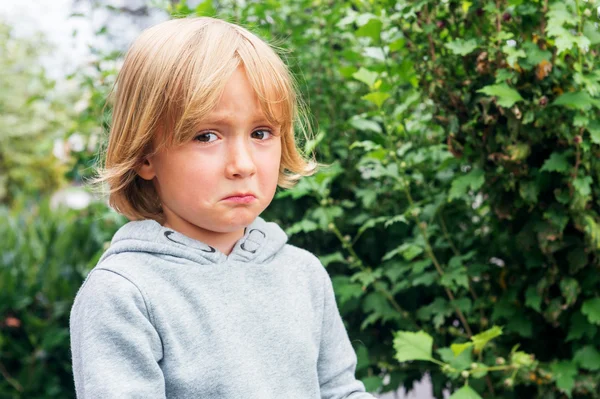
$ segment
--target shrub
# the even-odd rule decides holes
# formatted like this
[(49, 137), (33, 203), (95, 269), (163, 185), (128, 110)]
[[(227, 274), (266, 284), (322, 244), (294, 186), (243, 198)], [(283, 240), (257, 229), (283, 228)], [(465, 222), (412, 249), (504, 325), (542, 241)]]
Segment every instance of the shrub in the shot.
[(31, 205), (10, 211), (4, 207), (0, 208), (0, 316), (0, 373), (4, 376), (0, 380), (0, 398), (75, 398), (71, 362), (69, 337), (69, 313), (76, 293), (88, 272), (95, 264), (116, 230), (125, 220), (107, 209), (104, 204), (93, 204), (87, 209), (80, 211), (62, 209), (52, 210), (46, 201), (38, 205)]

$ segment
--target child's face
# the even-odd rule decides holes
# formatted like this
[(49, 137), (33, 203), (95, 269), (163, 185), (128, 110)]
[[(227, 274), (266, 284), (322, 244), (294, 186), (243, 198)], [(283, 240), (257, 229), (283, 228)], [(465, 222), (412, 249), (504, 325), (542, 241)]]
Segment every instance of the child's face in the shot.
[(238, 68), (226, 85), (220, 101), (216, 107), (198, 127), (195, 139), (179, 147), (163, 150), (148, 160), (138, 172), (143, 179), (153, 180), (160, 198), (166, 219), (165, 225), (196, 238), (204, 238), (213, 233), (239, 233), (255, 219), (271, 202), (277, 186), (281, 154), (281, 141), (279, 127), (270, 125), (263, 115), (257, 98), (242, 68)]

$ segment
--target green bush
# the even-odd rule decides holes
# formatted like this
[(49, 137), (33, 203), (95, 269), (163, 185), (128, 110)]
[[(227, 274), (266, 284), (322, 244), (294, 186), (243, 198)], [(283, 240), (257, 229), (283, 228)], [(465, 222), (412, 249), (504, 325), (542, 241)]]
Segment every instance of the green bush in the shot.
[(96, 263), (117, 228), (124, 223), (124, 219), (109, 211), (104, 204), (94, 204), (82, 211), (59, 209), (52, 210), (46, 201), (39, 205), (31, 205), (10, 211), (4, 207), (0, 207), (0, 318), (0, 386), (0, 398), (75, 398), (69, 341), (69, 313), (76, 293), (88, 272)]
[(54, 88), (55, 82), (47, 78), (43, 69), (39, 64), (39, 58), (49, 52), (48, 45), (42, 37), (28, 39), (15, 37), (10, 26), (0, 19), (0, 200), (0, 204), (8, 205), (20, 198), (49, 194), (65, 183), (65, 168), (52, 153), (53, 139), (59, 137), (67, 121), (64, 103), (58, 100)]
[[(392, 375), (384, 391), (419, 378), (426, 368), (431, 374), (437, 397), (444, 387), (460, 388), (467, 379), (469, 385), (485, 397), (599, 397), (600, 294), (598, 209), (599, 73), (594, 64), (600, 39), (590, 3), (501, 1), (381, 2), (323, 5), (313, 26), (326, 55), (320, 61), (337, 96), (329, 97), (345, 120), (344, 126), (320, 114), (325, 133), (318, 149), (325, 147), (336, 166), (281, 196), (315, 199), (306, 212), (306, 202), (287, 221), (300, 220), (290, 229), (328, 264), (351, 336), (358, 341), (359, 371), (370, 390), (380, 388), (384, 374)], [(486, 341), (502, 332), (500, 337), (485, 345), (453, 347), (458, 356), (448, 346), (474, 339)], [(405, 361), (431, 358), (431, 336), (437, 347), (434, 364)], [(479, 397), (470, 387), (457, 390), (454, 398)], [(406, 353), (406, 343), (422, 348), (420, 354)], [(415, 337), (397, 330), (425, 331)], [(309, 94), (319, 96), (318, 85)], [(394, 360), (392, 346), (399, 350)], [(349, 102), (354, 108), (345, 114)]]

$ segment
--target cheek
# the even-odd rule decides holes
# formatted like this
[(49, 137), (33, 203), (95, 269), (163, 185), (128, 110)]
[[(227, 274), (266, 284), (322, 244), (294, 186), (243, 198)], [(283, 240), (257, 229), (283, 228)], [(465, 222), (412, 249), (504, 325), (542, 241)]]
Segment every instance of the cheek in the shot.
[(217, 163), (215, 160), (205, 156), (201, 160), (198, 154), (189, 153), (184, 156), (172, 157), (166, 160), (160, 164), (160, 170), (157, 177), (163, 190), (167, 192), (171, 197), (188, 198), (186, 197), (202, 198), (206, 197), (208, 192), (204, 187), (217, 187), (218, 181), (218, 172), (215, 167)]
[(260, 168), (259, 170), (263, 171), (264, 181), (269, 187), (273, 186), (276, 187), (279, 176), (279, 171), (281, 159), (281, 149), (280, 145), (272, 149), (268, 154), (264, 154), (260, 161)]

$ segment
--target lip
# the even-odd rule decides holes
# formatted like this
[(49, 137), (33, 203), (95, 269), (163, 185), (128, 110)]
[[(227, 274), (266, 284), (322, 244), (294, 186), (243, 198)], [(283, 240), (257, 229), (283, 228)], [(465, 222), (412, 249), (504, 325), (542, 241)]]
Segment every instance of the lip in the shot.
[(245, 204), (253, 202), (257, 198), (251, 193), (235, 193), (231, 195), (224, 198), (223, 197), (223, 201), (238, 203)]

